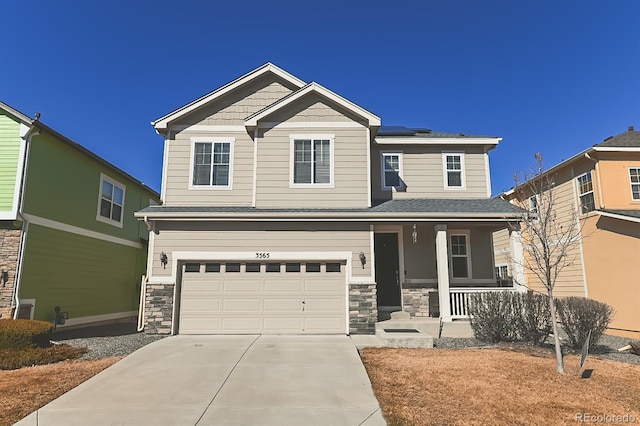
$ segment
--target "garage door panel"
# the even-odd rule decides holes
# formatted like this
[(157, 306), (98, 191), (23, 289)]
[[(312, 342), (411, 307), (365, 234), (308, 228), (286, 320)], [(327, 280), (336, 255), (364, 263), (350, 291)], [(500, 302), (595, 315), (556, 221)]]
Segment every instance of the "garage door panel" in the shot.
[(345, 322), (344, 318), (311, 317), (309, 317), (304, 319), (304, 328), (306, 332), (314, 333), (325, 333), (336, 332), (333, 330), (344, 330), (345, 326)]
[(299, 317), (289, 318), (288, 317), (272, 318), (268, 317), (263, 320), (264, 325), (263, 330), (265, 332), (298, 332), (303, 329), (303, 319)]
[(261, 311), (261, 299), (257, 298), (248, 298), (238, 299), (234, 298), (232, 299), (227, 299), (223, 300), (223, 313), (240, 312), (255, 313)]
[(334, 313), (342, 312), (344, 303), (344, 298), (334, 297), (336, 298), (309, 298), (305, 300), (305, 310), (309, 312), (318, 313), (323, 311), (326, 312), (336, 312)]
[(261, 329), (261, 317), (223, 317), (221, 321), (222, 323), (222, 332), (255, 332)]
[(221, 331), (220, 326), (220, 318), (216, 317), (214, 318), (210, 318), (203, 316), (196, 316), (194, 317), (188, 317), (186, 318), (182, 317), (180, 321), (180, 327), (186, 330), (189, 330), (189, 334), (209, 334)]
[(262, 284), (261, 280), (253, 280), (241, 279), (242, 275), (238, 275), (237, 278), (225, 278), (223, 282), (223, 291), (226, 293), (256, 293), (261, 291)]
[(187, 293), (202, 293), (209, 294), (213, 292), (220, 293), (222, 289), (222, 283), (218, 280), (205, 281), (195, 280), (185, 281), (183, 285), (183, 292)]
[(304, 291), (308, 293), (308, 292), (329, 293), (339, 293), (343, 290), (345, 285), (344, 280), (332, 279), (328, 279), (322, 280), (315, 279), (311, 280), (305, 280), (304, 285)]
[(302, 312), (302, 299), (298, 298), (290, 298), (286, 299), (282, 298), (265, 298), (264, 301), (263, 308), (265, 313), (270, 312)]
[(302, 293), (304, 289), (303, 279), (291, 280), (281, 279), (265, 279), (264, 286), (264, 291), (267, 293), (275, 293), (279, 292), (294, 293)]
[(216, 298), (200, 298), (196, 296), (190, 295), (188, 297), (184, 297), (182, 304), (184, 305), (188, 305), (189, 309), (189, 313), (198, 313), (213, 312), (217, 313), (220, 312), (221, 304), (221, 300)]

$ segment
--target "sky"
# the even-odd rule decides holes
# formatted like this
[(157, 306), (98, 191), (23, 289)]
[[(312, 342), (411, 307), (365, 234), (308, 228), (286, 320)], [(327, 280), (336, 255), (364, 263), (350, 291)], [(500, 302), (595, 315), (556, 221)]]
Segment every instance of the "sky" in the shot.
[(540, 151), (548, 168), (609, 137), (626, 131), (628, 126), (640, 127), (640, 0), (580, 1), (447, 0), (433, 1), (325, 0), (321, 2), (283, 1), (145, 1), (141, 0), (55, 1), (21, 0), (2, 21), (3, 53), (0, 63), (0, 99), (31, 117), (40, 111), (41, 121), (159, 191), (161, 182), (163, 141), (149, 122), (270, 61), (306, 82), (315, 81), (381, 117), (383, 125), (400, 125), (450, 132), (503, 137), (502, 142), (490, 154), (493, 195), (513, 187), (513, 172), (527, 172), (535, 165), (534, 154)]

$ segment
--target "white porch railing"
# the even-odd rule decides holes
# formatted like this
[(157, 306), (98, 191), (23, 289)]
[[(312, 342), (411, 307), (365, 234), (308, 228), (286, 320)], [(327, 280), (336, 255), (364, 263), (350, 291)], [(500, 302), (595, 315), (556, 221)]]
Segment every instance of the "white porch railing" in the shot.
[(451, 317), (453, 319), (464, 319), (469, 318), (468, 310), (470, 294), (489, 292), (504, 291), (517, 291), (512, 287), (486, 287), (464, 288), (454, 288), (450, 288), (450, 295)]

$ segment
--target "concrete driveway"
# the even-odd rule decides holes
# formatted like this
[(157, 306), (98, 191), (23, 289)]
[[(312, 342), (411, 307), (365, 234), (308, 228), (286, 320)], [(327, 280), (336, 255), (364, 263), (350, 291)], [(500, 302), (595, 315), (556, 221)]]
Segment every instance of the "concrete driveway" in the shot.
[(19, 422), (19, 426), (80, 425), (309, 425), (386, 425), (371, 388), (370, 382), (353, 343), (348, 336), (254, 336), (175, 336), (147, 345)]

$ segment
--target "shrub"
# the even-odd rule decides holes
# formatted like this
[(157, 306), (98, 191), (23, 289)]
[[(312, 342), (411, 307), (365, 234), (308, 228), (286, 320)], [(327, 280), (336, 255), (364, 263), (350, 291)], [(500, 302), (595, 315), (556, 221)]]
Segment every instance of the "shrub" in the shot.
[(17, 369), (28, 366), (39, 365), (54, 363), (70, 359), (76, 359), (88, 351), (86, 348), (78, 348), (64, 344), (59, 345), (54, 345), (46, 348), (36, 347), (17, 349), (10, 349), (0, 350), (0, 370), (8, 370)]
[(37, 347), (46, 347), (50, 345), (49, 341), (52, 324), (44, 321), (26, 320), (9, 320), (0, 320), (0, 350), (7, 349), (19, 349)]
[(591, 335), (589, 347), (591, 349), (595, 346), (602, 335), (608, 326), (613, 316), (613, 311), (612, 307), (602, 302), (591, 299), (580, 297), (566, 297), (568, 298), (558, 299), (556, 303), (558, 316), (564, 331), (567, 335), (570, 346), (574, 349), (579, 349), (583, 346), (590, 331)]
[(502, 341), (513, 341), (519, 339), (518, 332), (519, 326), (514, 323), (520, 321), (522, 307), (521, 303), (522, 301), (518, 294), (508, 291), (501, 291), (499, 292), (493, 292), (477, 293), (470, 296), (468, 308), (471, 326), (475, 337), (479, 340), (494, 343)]
[(530, 293), (522, 294), (523, 307), (521, 320), (515, 323), (520, 326), (519, 334), (522, 340), (533, 343), (540, 346), (552, 331), (552, 327), (548, 295)]

